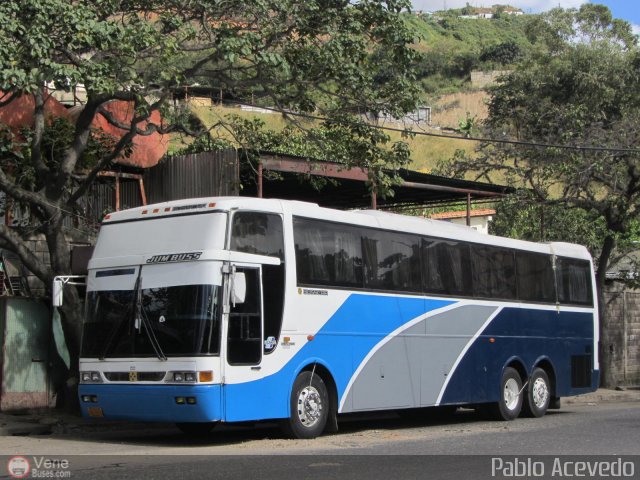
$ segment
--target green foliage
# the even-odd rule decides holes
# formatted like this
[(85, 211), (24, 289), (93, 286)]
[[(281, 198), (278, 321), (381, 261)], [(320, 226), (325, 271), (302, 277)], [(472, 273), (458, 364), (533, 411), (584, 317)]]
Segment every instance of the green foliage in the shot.
[(278, 153), (303, 157), (318, 163), (320, 169), (322, 160), (340, 163), (347, 168), (355, 163), (368, 169), (372, 175), (370, 179), (371, 184), (381, 196), (393, 196), (392, 188), (399, 179), (395, 173), (398, 168), (406, 167), (410, 161), (410, 151), (405, 141), (393, 141), (383, 130), (373, 127), (362, 121), (354, 121), (353, 117), (347, 115), (324, 122), (316, 127), (311, 127), (301, 130), (289, 125), (279, 132), (265, 129), (263, 121), (255, 118), (249, 119), (233, 116), (229, 119), (237, 141), (254, 162), (258, 162), (259, 152)]
[(545, 205), (537, 203), (528, 192), (524, 191), (503, 199), (496, 206), (496, 214), (490, 225), (490, 233), (502, 236), (539, 242), (557, 241), (575, 243), (585, 245), (594, 254), (598, 253), (602, 243), (602, 239), (607, 231), (605, 223), (596, 211), (588, 211), (579, 208), (569, 209), (561, 205)]
[(532, 195), (522, 198), (505, 220), (505, 226), (513, 220), (515, 232), (501, 228), (504, 233), (531, 235), (525, 227), (529, 212), (538, 202), (546, 206), (555, 226), (547, 230), (559, 238), (587, 244), (598, 257), (598, 280), (602, 282), (614, 256), (613, 247), (626, 248), (640, 209), (640, 134), (640, 78), (638, 74), (640, 51), (630, 36), (630, 27), (625, 21), (613, 20), (607, 7), (585, 3), (580, 9), (556, 9), (535, 19), (530, 33), (536, 48), (504, 81), (492, 89), (486, 137), (506, 136), (532, 143), (607, 147), (611, 150), (585, 150), (538, 146), (499, 144), (485, 144), (477, 159), (456, 158), (452, 170), (477, 172), (478, 177), (488, 179), (499, 174), (517, 186), (528, 188)]
[(502, 66), (511, 65), (522, 59), (523, 55), (522, 48), (517, 43), (510, 41), (511, 42), (506, 42), (484, 48), (480, 56), (480, 61), (488, 63), (489, 62), (493, 62)]
[[(22, 128), (19, 135), (14, 133), (8, 127), (0, 126), (0, 167), (10, 172), (16, 185), (26, 190), (34, 191), (44, 187), (47, 182), (37, 175), (36, 166), (31, 151), (34, 132), (33, 128)], [(47, 167), (54, 170), (60, 168), (60, 162), (66, 152), (70, 147), (74, 137), (74, 125), (65, 118), (54, 118), (45, 126), (40, 147), (42, 151), (42, 159)], [(77, 170), (80, 172), (94, 167), (104, 156), (113, 151), (116, 139), (100, 130), (92, 130), (87, 146), (77, 164)], [(122, 158), (130, 155), (132, 148), (128, 147), (122, 151)]]
[(417, 62), (418, 75), (425, 91), (432, 95), (454, 92), (462, 88), (469, 80), (470, 70), (479, 69), (489, 70), (497, 67), (503, 68), (516, 62), (531, 50), (532, 44), (526, 34), (526, 26), (536, 15), (504, 15), (496, 19), (466, 19), (457, 17), (465, 14), (463, 10), (449, 10), (430, 17), (405, 16), (406, 21), (419, 35), (420, 41), (415, 47), (425, 55)]
[(472, 137), (477, 133), (478, 127), (478, 121), (477, 116), (471, 116), (468, 111), (465, 118), (459, 121), (459, 127), (455, 130), (466, 138)]
[(190, 143), (184, 147), (173, 152), (176, 155), (184, 155), (212, 151), (228, 149), (229, 148), (233, 148), (233, 144), (225, 139), (213, 138), (208, 132), (198, 136)]

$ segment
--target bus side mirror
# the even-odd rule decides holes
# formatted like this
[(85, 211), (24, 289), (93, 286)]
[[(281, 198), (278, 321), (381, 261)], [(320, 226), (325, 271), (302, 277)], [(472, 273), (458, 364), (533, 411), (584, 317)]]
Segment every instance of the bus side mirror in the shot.
[(246, 294), (246, 277), (244, 272), (234, 272), (232, 278), (232, 282), (231, 301), (232, 305), (241, 304), (245, 302)]
[(64, 282), (58, 278), (53, 279), (52, 292), (52, 305), (55, 307), (59, 307), (63, 305), (63, 294)]

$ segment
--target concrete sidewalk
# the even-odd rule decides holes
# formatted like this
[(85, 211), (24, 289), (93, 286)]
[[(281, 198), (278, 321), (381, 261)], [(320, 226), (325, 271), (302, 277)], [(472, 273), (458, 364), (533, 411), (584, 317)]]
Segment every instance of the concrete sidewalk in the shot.
[(145, 423), (121, 421), (104, 419), (91, 419), (82, 417), (78, 415), (65, 413), (55, 410), (43, 410), (21, 414), (0, 413), (0, 436), (17, 436), (65, 434), (92, 432), (120, 431), (124, 430), (139, 429), (147, 430), (157, 428), (166, 428), (166, 424)]
[(640, 388), (633, 388), (629, 387), (621, 390), (607, 389), (600, 389), (595, 392), (576, 396), (574, 397), (566, 397), (562, 398), (562, 405), (595, 405), (603, 403), (637, 402), (640, 402)]
[[(97, 432), (127, 430), (146, 430), (158, 428), (166, 428), (166, 424), (143, 423), (115, 421), (106, 419), (87, 419), (82, 417), (53, 410), (44, 410), (22, 414), (14, 414), (0, 413), (0, 436), (17, 436), (63, 434), (87, 432)], [(628, 388), (630, 389), (618, 390), (600, 389), (595, 392), (572, 397), (562, 397), (562, 407), (567, 407), (573, 405), (596, 405), (606, 403), (640, 402), (640, 388)]]

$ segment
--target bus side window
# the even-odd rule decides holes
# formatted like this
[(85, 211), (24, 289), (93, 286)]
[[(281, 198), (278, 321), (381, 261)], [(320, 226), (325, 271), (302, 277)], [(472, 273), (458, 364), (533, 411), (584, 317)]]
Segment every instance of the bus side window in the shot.
[(364, 270), (365, 288), (393, 291), (414, 292), (422, 292), (422, 283), (420, 267), (420, 237), (403, 233), (373, 230), (364, 230), (362, 241), (365, 272)]
[(429, 293), (439, 293), (450, 295), (472, 296), (471, 284), (469, 246), (462, 242), (440, 239), (422, 238), (422, 266), (425, 291)]
[(284, 247), (282, 219), (279, 215), (259, 212), (235, 212), (233, 217), (230, 249), (235, 251), (277, 257), (283, 262), (279, 265), (262, 265), (264, 331), (263, 335), (264, 353), (268, 354), (275, 349), (280, 333), (283, 318), (285, 283)]
[(591, 269), (589, 261), (560, 257), (556, 257), (556, 273), (558, 293), (558, 299), (561, 304), (588, 305), (589, 306), (593, 305), (593, 299), (591, 287)]
[(516, 262), (517, 276), (518, 298), (524, 301), (530, 301), (546, 303), (554, 303), (556, 299), (554, 274), (550, 255), (523, 251), (516, 251)]
[(474, 296), (478, 298), (515, 299), (516, 295), (515, 259), (513, 251), (482, 245), (471, 245), (471, 259)]

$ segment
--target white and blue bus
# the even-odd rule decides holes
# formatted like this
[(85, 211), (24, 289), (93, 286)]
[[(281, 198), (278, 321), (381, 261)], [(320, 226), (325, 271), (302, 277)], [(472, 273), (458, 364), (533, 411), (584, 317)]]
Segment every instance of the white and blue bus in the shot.
[(81, 347), (79, 396), (86, 416), (175, 423), (186, 432), (205, 432), (218, 422), (243, 422), (279, 418), (289, 435), (306, 439), (337, 428), (337, 416), (342, 413), (467, 405), (487, 410), (499, 419), (512, 420), (521, 414), (538, 417), (559, 403), (559, 398), (593, 391), (598, 387), (598, 318), (592, 260), (585, 247), (563, 243), (541, 244), (479, 234), (472, 229), (441, 222), (376, 211), (337, 211), (302, 202), (227, 197), (175, 201), (112, 213), (104, 219), (89, 267), (86, 316)]

